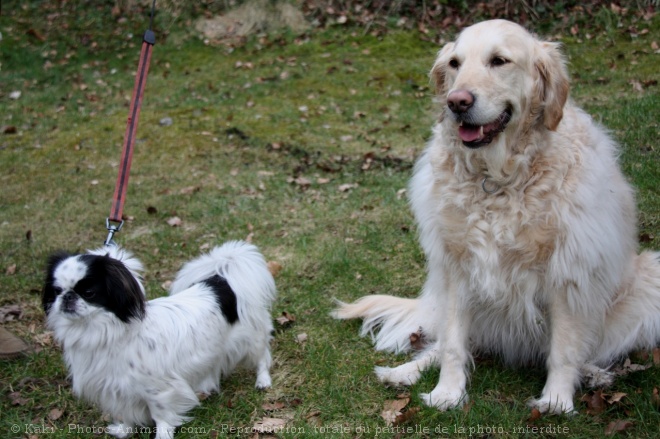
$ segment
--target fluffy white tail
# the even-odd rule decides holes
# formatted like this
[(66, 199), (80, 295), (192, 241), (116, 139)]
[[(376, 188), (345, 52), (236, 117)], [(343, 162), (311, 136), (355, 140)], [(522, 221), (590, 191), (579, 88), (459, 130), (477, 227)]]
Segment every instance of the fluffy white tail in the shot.
[(267, 266), (266, 260), (254, 245), (241, 241), (228, 241), (221, 246), (215, 247), (212, 251), (186, 263), (179, 272), (170, 288), (170, 295), (177, 294), (193, 285), (216, 275), (224, 277), (236, 295), (239, 306), (239, 314), (241, 313), (240, 308), (248, 308), (252, 306), (264, 306), (269, 307), (276, 297), (276, 289), (274, 280)]
[(391, 351), (398, 353), (407, 351), (411, 349), (410, 336), (421, 328), (427, 339), (432, 339), (436, 332), (434, 327), (438, 324), (433, 321), (434, 313), (423, 309), (423, 297), (413, 299), (401, 298), (385, 295), (372, 295), (366, 296), (351, 304), (337, 301), (339, 307), (330, 314), (335, 318), (344, 320), (348, 319), (363, 318), (361, 336), (371, 336), (377, 350)]

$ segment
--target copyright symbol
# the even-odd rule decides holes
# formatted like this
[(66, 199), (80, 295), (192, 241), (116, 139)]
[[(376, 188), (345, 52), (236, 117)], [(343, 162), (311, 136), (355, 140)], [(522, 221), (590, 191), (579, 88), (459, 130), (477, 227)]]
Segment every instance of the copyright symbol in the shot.
[(13, 424), (11, 427), (11, 432), (16, 434), (20, 432), (20, 426), (16, 424)]

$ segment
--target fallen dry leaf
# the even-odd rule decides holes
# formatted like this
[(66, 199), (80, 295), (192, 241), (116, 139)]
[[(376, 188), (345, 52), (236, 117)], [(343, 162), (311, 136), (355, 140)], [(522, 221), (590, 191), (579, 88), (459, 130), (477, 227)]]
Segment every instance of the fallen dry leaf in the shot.
[(396, 418), (393, 424), (395, 426), (401, 425), (406, 423), (410, 421), (420, 410), (420, 408), (418, 407), (414, 407), (407, 410), (396, 416)]
[(397, 421), (397, 417), (401, 415), (404, 408), (406, 407), (410, 400), (409, 398), (400, 398), (402, 399), (390, 400), (385, 401), (383, 410), (381, 412), (381, 416), (385, 421), (388, 426), (395, 425), (393, 424)]
[(11, 405), (16, 406), (23, 406), (25, 405), (30, 401), (26, 398), (22, 397), (21, 393), (19, 392), (13, 392), (8, 395), (11, 402)]
[(305, 418), (309, 424), (319, 427), (323, 426), (323, 422), (320, 415), (321, 415), (321, 411), (313, 411), (306, 415)]
[(64, 410), (57, 408), (55, 408), (51, 410), (48, 415), (48, 419), (52, 421), (55, 421), (62, 417)]
[(280, 401), (277, 401), (273, 403), (265, 403), (262, 405), (262, 409), (266, 411), (270, 411), (279, 410), (285, 407), (284, 403)]
[(52, 345), (53, 343), (53, 332), (51, 331), (47, 331), (40, 334), (37, 334), (34, 338), (35, 343), (43, 347)]
[(425, 336), (422, 331), (421, 327), (414, 333), (410, 334), (410, 342), (412, 349), (417, 351), (422, 350), (426, 347), (426, 343)]
[(536, 421), (542, 417), (542, 414), (538, 408), (532, 408), (530, 415), (528, 419), (528, 422), (534, 422)]
[(313, 183), (308, 178), (302, 177), (299, 177), (295, 178), (289, 178), (286, 182), (297, 184), (295, 185), (299, 186), (304, 189), (304, 188), (308, 188)]
[(291, 324), (296, 320), (295, 316), (292, 315), (286, 311), (283, 311), (281, 316), (277, 318), (276, 319), (277, 323), (282, 326), (287, 326)]
[(305, 343), (307, 341), (308, 337), (309, 336), (305, 333), (301, 333), (296, 336), (296, 341), (301, 344)]
[(358, 187), (358, 184), (354, 183), (346, 183), (348, 184), (343, 184), (338, 187), (338, 190), (341, 192), (346, 192), (350, 191), (350, 190)]
[(608, 403), (612, 405), (613, 404), (620, 402), (627, 394), (622, 392), (617, 392), (613, 394), (608, 396), (607, 397), (606, 399)]
[(175, 216), (173, 217), (172, 217), (167, 220), (167, 224), (173, 227), (181, 226), (182, 225), (182, 221), (179, 217)]
[(614, 371), (617, 376), (623, 376), (627, 375), (632, 372), (643, 371), (653, 366), (651, 365), (643, 365), (632, 363), (631, 359), (627, 358), (622, 366), (615, 369)]
[(606, 410), (606, 402), (601, 389), (592, 392), (582, 396), (581, 401), (587, 403), (587, 414), (592, 415), (596, 415), (602, 413)]
[(5, 273), (7, 276), (14, 275), (16, 272), (16, 268), (17, 268), (16, 264), (11, 264), (13, 265), (8, 266)]
[(22, 310), (20, 306), (16, 305), (6, 305), (1, 307), (0, 308), (0, 323), (16, 320), (20, 319), (22, 315)]
[(609, 423), (605, 429), (605, 436), (611, 436), (618, 432), (622, 432), (633, 426), (633, 424), (631, 421), (621, 420), (617, 420)]
[(187, 195), (192, 194), (197, 192), (202, 188), (199, 186), (190, 186), (188, 187), (183, 188), (178, 192), (182, 195)]
[(282, 269), (283, 268), (281, 264), (275, 261), (267, 261), (267, 266), (272, 276), (275, 277), (279, 274)]

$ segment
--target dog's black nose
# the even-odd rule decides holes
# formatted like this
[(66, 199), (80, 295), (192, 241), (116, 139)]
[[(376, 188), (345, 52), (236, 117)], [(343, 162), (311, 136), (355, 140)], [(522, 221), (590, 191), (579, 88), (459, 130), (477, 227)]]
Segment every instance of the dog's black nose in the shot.
[(450, 110), (455, 113), (464, 113), (470, 109), (473, 105), (475, 100), (475, 96), (470, 92), (466, 90), (460, 89), (451, 92), (448, 96), (447, 100), (447, 104)]
[(70, 312), (72, 312), (76, 310), (77, 295), (71, 291), (69, 291), (62, 296), (62, 307), (63, 311)]

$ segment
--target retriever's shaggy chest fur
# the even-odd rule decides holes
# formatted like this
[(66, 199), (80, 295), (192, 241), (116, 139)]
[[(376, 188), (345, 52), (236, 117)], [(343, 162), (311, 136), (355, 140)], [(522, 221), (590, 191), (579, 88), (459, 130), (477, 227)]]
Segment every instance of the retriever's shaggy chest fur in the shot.
[[(625, 183), (615, 161), (616, 147), (593, 123), (590, 117), (569, 102), (565, 110), (565, 118), (555, 131), (529, 136), (529, 144), (506, 158), (501, 175), (505, 176), (501, 184), (485, 177), (489, 175), (488, 164), (478, 153), (454, 147), (442, 141), (447, 124), (440, 124), (436, 129), (435, 141), (427, 149), (428, 161), (421, 159), (411, 188), (413, 209), (418, 218), (429, 218), (420, 222), (422, 242), (429, 254), (440, 252), (439, 263), (464, 283), (462, 300), (470, 302), (468, 307), (474, 315), (471, 338), (476, 350), (500, 353), (509, 363), (524, 363), (546, 357), (549, 340), (547, 313), (549, 294), (557, 294), (557, 286), (565, 286), (572, 310), (588, 319), (595, 306), (604, 312), (612, 303), (617, 294), (601, 294), (599, 300), (579, 294), (587, 271), (597, 278), (597, 284), (589, 280), (591, 288), (616, 291), (635, 247), (633, 193)], [(586, 258), (581, 253), (594, 253), (599, 262), (590, 266), (573, 266)], [(622, 238), (617, 242), (601, 243), (603, 235), (613, 233)], [(580, 216), (584, 221), (577, 226), (565, 218)], [(610, 225), (602, 220), (603, 216), (615, 219)], [(494, 193), (487, 193), (482, 185), (493, 188)], [(426, 175), (423, 166), (429, 166), (430, 177)], [(590, 179), (584, 179), (584, 174), (592, 174)]]

